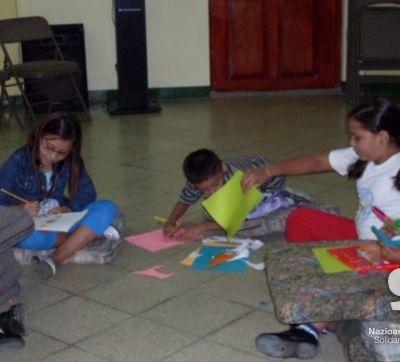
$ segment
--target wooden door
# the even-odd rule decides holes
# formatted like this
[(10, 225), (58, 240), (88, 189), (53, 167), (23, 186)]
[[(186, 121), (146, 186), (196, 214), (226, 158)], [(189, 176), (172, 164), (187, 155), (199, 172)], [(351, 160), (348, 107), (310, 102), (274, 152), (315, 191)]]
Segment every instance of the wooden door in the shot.
[(215, 91), (255, 91), (337, 87), (340, 83), (340, 50), (341, 28), (341, 0), (210, 0), (211, 89)]

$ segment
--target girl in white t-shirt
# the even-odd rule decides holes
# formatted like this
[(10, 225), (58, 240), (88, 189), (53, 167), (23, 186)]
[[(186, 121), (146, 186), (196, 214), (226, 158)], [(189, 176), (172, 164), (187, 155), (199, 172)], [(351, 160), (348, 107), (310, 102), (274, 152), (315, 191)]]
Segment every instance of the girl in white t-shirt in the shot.
[[(348, 127), (351, 135), (349, 148), (335, 150), (325, 154), (300, 157), (246, 172), (242, 182), (243, 188), (247, 192), (252, 186), (258, 186), (277, 176), (301, 175), (333, 171), (355, 180), (359, 202), (359, 206), (354, 220), (316, 210), (301, 208), (294, 210), (288, 217), (286, 227), (286, 236), (289, 242), (302, 242), (322, 240), (341, 240), (352, 239), (371, 240), (377, 238), (371, 231), (371, 225), (387, 230), (390, 225), (385, 225), (372, 211), (372, 206), (376, 206), (392, 219), (400, 219), (400, 110), (397, 105), (385, 99), (378, 99), (372, 103), (360, 105), (352, 110), (348, 116)], [(278, 333), (263, 333), (256, 338), (256, 346), (261, 352), (274, 357), (287, 358), (291, 357), (304, 358), (313, 358), (318, 352), (318, 333), (328, 326), (326, 322), (301, 324), (287, 331)], [(382, 254), (389, 260), (400, 260), (400, 248), (382, 247)], [(400, 350), (398, 356), (400, 361)]]
[[(258, 186), (276, 176), (283, 176), (309, 174), (333, 171), (356, 180), (357, 193), (359, 198), (359, 207), (354, 220), (309, 209), (296, 209), (288, 218), (286, 231), (289, 242), (301, 242), (323, 240), (365, 239), (377, 239), (371, 231), (371, 226), (381, 227), (383, 223), (371, 210), (371, 206), (376, 206), (392, 219), (400, 219), (400, 109), (393, 103), (384, 99), (380, 99), (371, 104), (360, 105), (350, 112), (348, 118), (348, 125), (351, 136), (350, 141), (350, 147), (329, 152), (325, 154), (299, 157), (247, 172), (243, 179), (243, 187), (245, 191), (254, 186)], [(314, 218), (314, 222), (310, 222), (310, 218)]]

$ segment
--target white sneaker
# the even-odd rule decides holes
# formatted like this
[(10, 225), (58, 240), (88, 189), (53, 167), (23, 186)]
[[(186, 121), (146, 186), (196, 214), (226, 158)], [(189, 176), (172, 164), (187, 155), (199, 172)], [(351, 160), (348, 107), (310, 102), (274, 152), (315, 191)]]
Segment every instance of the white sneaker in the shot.
[(120, 235), (120, 238), (123, 238), (125, 229), (126, 221), (126, 216), (124, 212), (120, 212), (114, 220), (113, 219), (112, 226), (113, 226), (117, 229)]
[(115, 241), (117, 241), (121, 239), (121, 237), (120, 233), (117, 229), (117, 228), (112, 225), (111, 225), (104, 231), (103, 235), (105, 236), (106, 240)]
[(54, 261), (50, 258), (52, 257), (44, 256), (36, 256), (32, 257), (32, 263), (34, 268), (36, 272), (42, 280), (48, 280), (53, 279), (56, 273), (56, 267)]

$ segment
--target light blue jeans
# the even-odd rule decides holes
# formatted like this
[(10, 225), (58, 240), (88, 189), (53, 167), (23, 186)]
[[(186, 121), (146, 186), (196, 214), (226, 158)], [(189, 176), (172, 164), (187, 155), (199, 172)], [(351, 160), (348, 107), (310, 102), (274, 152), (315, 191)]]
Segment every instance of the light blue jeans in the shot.
[[(117, 206), (112, 201), (106, 200), (97, 200), (89, 205), (86, 209), (87, 211), (86, 215), (73, 226), (70, 230), (71, 233), (76, 230), (79, 226), (84, 226), (98, 236), (102, 235), (107, 228), (107, 227), (111, 225), (117, 214)], [(27, 249), (46, 250), (54, 248), (56, 243), (58, 233), (49, 231), (34, 231), (30, 236), (16, 245), (16, 247)]]

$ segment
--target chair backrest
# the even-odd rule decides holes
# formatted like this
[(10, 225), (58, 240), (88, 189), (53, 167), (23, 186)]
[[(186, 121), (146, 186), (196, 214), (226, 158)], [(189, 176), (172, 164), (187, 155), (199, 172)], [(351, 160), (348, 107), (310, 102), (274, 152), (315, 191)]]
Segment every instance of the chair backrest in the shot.
[(362, 5), (358, 10), (359, 54), (359, 59), (363, 62), (388, 62), (396, 63), (400, 62), (400, 1), (365, 1), (359, 1)]
[(34, 40), (49, 38), (53, 38), (53, 33), (50, 26), (45, 18), (35, 16), (37, 17), (25, 17), (8, 19), (0, 20), (0, 42), (4, 44), (9, 43), (13, 43)]

